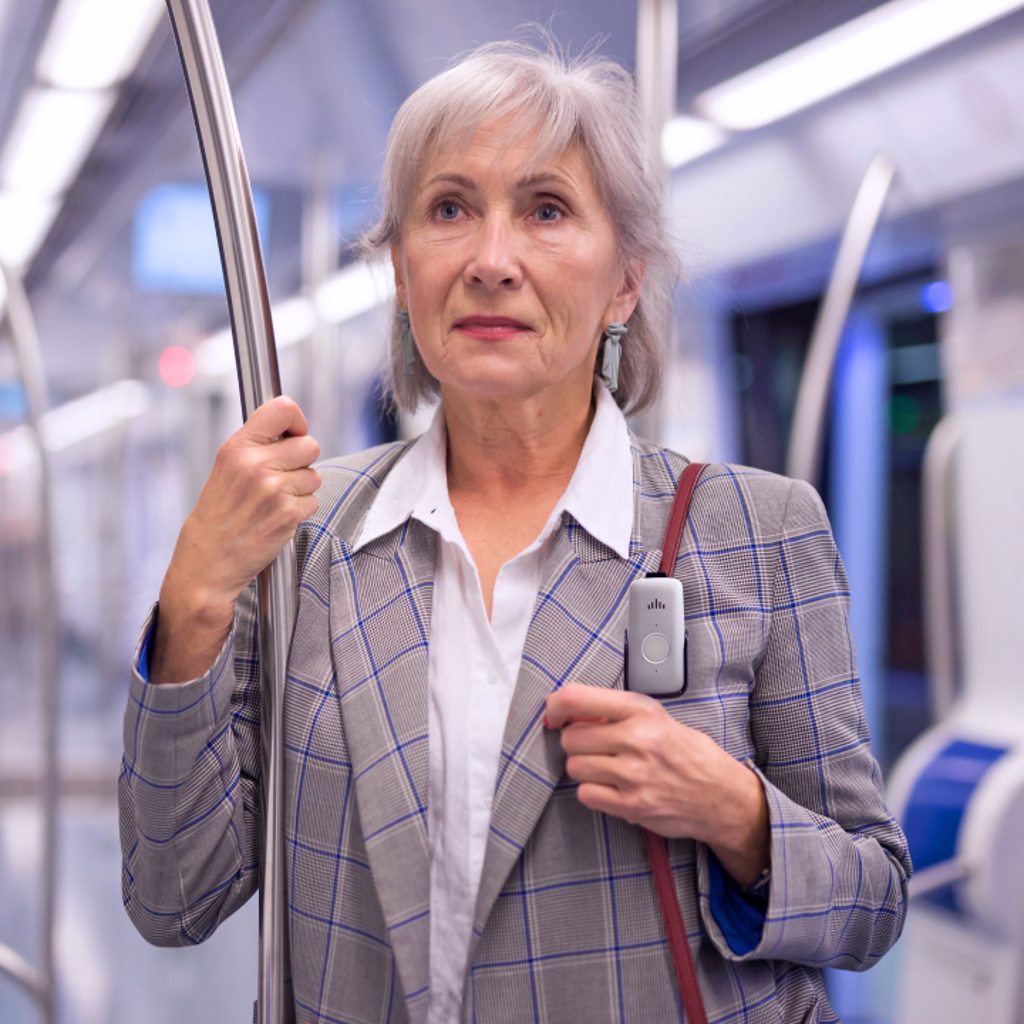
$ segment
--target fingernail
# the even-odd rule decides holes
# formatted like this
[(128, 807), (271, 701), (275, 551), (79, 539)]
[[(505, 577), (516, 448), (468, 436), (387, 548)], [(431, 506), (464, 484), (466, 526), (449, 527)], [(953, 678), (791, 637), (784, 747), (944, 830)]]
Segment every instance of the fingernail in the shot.
[(544, 727), (549, 729), (551, 728), (549, 720), (546, 712), (543, 716), (543, 723)]

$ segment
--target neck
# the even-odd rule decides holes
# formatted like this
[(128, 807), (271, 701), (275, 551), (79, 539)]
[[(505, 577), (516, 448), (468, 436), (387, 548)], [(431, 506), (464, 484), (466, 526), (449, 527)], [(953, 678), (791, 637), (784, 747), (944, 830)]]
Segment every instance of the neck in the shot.
[(448, 438), (448, 485), (451, 495), (470, 493), (497, 499), (528, 486), (534, 488), (564, 490), (574, 472), (594, 415), (591, 390), (587, 390), (556, 407), (550, 402), (534, 397), (512, 401), (467, 400), (459, 395), (442, 393)]

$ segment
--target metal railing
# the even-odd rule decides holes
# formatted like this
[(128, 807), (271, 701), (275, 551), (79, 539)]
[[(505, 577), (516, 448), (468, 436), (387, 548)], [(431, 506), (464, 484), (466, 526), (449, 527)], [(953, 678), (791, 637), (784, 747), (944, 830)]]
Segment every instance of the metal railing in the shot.
[(38, 502), (39, 506), (38, 553), (41, 576), (39, 619), (42, 721), (42, 804), (43, 822), (42, 845), (42, 945), (41, 966), (36, 968), (18, 952), (0, 944), (0, 973), (9, 977), (32, 996), (40, 1008), (44, 1024), (56, 1024), (55, 927), (58, 843), (57, 819), (59, 772), (59, 750), (60, 624), (53, 548), (51, 461), (42, 435), (41, 420), (47, 404), (47, 391), (40, 344), (30, 306), (20, 275), (0, 264), (7, 291), (6, 314), (18, 371), (25, 393), (26, 425), (38, 451)]
[(953, 476), (957, 449), (963, 435), (962, 421), (950, 414), (939, 421), (927, 442), (922, 470), (922, 592), (924, 617), (925, 659), (930, 681), (930, 699), (933, 722), (942, 721), (951, 710), (956, 698), (958, 672), (957, 639), (958, 624), (954, 599), (953, 531), (951, 509)]
[(821, 459), (831, 384), (845, 326), (870, 242), (876, 227), (895, 172), (893, 161), (883, 153), (872, 159), (864, 176), (845, 226), (835, 263), (815, 322), (798, 392), (787, 457), (786, 474), (818, 486), (821, 470)]
[[(248, 174), (220, 47), (207, 0), (166, 0), (190, 98), (214, 214), (234, 343), (243, 418), (247, 418), (257, 407), (281, 392), (269, 297)], [(263, 846), (261, 859), (259, 985), (256, 1013), (257, 1024), (281, 1024), (292, 1019), (294, 1009), (289, 982), (282, 809), (283, 741), (283, 700), (288, 651), (295, 620), (297, 580), (294, 545), (291, 541), (258, 579), (263, 759)]]

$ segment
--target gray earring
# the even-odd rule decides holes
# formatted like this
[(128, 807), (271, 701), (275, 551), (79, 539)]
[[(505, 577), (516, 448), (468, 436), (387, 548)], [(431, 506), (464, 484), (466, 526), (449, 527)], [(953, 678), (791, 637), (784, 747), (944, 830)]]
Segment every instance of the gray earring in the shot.
[(396, 311), (396, 317), (399, 323), (402, 336), (402, 353), (403, 371), (406, 376), (412, 376), (415, 370), (416, 356), (415, 340), (412, 333), (409, 312), (405, 309), (399, 307)]
[(618, 387), (618, 379), (621, 356), (621, 339), (628, 331), (626, 325), (620, 322), (612, 322), (607, 325), (604, 332), (604, 344), (601, 376), (610, 393), (615, 393)]

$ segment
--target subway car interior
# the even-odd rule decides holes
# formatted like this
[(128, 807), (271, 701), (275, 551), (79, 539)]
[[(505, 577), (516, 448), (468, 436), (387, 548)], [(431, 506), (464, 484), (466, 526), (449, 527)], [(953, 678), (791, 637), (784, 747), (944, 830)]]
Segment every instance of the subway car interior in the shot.
[[(410, 92), (470, 47), (498, 39), (546, 40), (569, 53), (604, 53), (633, 70), (662, 146), (669, 227), (681, 263), (662, 395), (633, 428), (695, 460), (738, 463), (810, 480), (823, 497), (851, 584), (851, 622), (868, 721), (891, 808), (907, 833), (915, 868), (906, 929), (893, 951), (867, 973), (827, 971), (829, 996), (845, 1024), (1024, 1024), (1024, 682), (1015, 641), (1024, 621), (1024, 1), (1016, 0), (337, 0), (203, 0), (214, 26), (251, 185), (284, 393), (298, 400), (327, 456), (421, 434), (430, 415), (395, 415), (380, 392), (394, 283), (387, 267), (367, 264), (356, 243), (380, 212), (379, 176), (391, 117)], [(256, 899), (195, 948), (154, 949), (137, 936), (122, 907), (116, 787), (131, 654), (184, 520), (224, 439), (243, 421), (225, 280), (196, 124), (169, 12), (180, 0), (0, 0), (0, 829), (0, 1019), (7, 1024), (103, 1024), (250, 1020), (260, 958)]]

